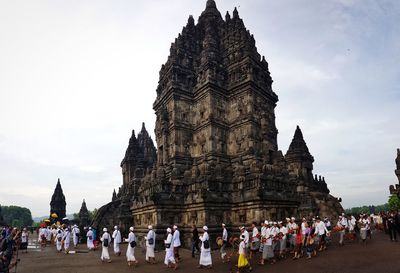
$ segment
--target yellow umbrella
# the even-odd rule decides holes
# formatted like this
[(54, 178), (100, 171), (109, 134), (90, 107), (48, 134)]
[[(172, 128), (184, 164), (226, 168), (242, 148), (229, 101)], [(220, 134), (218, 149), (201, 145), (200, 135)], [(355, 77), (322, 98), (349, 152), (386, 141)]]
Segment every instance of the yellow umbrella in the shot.
[(49, 219), (45, 219), (44, 222), (49, 223), (50, 223), (50, 220)]
[(58, 215), (56, 213), (52, 213), (51, 216), (53, 218), (58, 218)]

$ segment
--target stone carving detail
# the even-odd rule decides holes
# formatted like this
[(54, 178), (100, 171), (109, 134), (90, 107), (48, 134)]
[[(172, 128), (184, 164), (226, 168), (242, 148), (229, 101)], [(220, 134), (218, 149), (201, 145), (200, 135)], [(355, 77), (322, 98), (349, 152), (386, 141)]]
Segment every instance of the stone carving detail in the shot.
[[(191, 15), (182, 31), (171, 45), (169, 58), (161, 67), (155, 101), (153, 105), (156, 116), (155, 133), (157, 152), (144, 126), (136, 139), (133, 131), (124, 159), (121, 164), (123, 176), (122, 193), (112, 199), (121, 200), (121, 216), (134, 223), (137, 230), (145, 230), (148, 224), (161, 228), (171, 224), (183, 225), (188, 231), (191, 224), (218, 227), (222, 221), (234, 227), (265, 217), (306, 216), (311, 213), (322, 212), (321, 216), (334, 216), (343, 211), (336, 198), (330, 196), (324, 177), (315, 178), (312, 172), (314, 159), (309, 152), (299, 126), (288, 151), (285, 156), (278, 149), (274, 110), (279, 98), (272, 89), (272, 82), (267, 61), (257, 51), (254, 37), (246, 28), (235, 7), (232, 17), (227, 13), (224, 21), (213, 0), (209, 0), (196, 25)], [(319, 200), (336, 200), (335, 207)], [(151, 212), (155, 217), (145, 216)]]

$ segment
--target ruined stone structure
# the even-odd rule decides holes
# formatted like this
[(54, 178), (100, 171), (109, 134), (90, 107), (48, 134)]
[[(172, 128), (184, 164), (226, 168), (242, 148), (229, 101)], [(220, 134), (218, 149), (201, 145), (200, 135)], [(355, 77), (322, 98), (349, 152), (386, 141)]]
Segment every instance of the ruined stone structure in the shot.
[(52, 196), (50, 204), (50, 218), (53, 213), (57, 213), (58, 218), (54, 220), (61, 221), (65, 216), (66, 218), (66, 203), (62, 188), (61, 189), (60, 179), (58, 179), (56, 186), (56, 187)]
[(81, 206), (80, 210), (78, 214), (79, 218), (79, 225), (80, 227), (84, 227), (89, 225), (89, 212), (86, 205), (85, 199), (84, 199)]
[(394, 171), (396, 176), (397, 176), (399, 184), (391, 185), (389, 188), (390, 194), (397, 194), (397, 197), (398, 195), (400, 199), (400, 149), (397, 149), (397, 156), (395, 160), (396, 166), (396, 170)]
[(272, 81), (266, 59), (258, 53), (253, 35), (248, 32), (235, 7), (232, 17), (227, 13), (224, 21), (213, 0), (209, 0), (197, 23), (190, 15), (186, 26), (172, 44), (167, 62), (161, 67), (156, 99), (153, 106), (156, 116), (155, 136), (157, 145), (157, 152), (149, 135), (143, 127), (137, 138), (132, 134), (126, 154), (121, 164), (123, 177), (123, 184), (118, 193), (114, 192), (112, 202), (101, 208), (93, 225), (110, 225), (118, 223), (125, 229), (133, 224), (137, 233), (145, 232), (148, 224), (152, 224), (162, 234), (166, 227), (176, 223), (184, 233), (189, 231), (191, 224), (208, 225), (212, 234), (219, 228), (222, 221), (232, 228), (267, 219), (281, 219), (292, 216), (300, 217), (314, 215), (335, 217), (343, 210), (338, 199), (330, 195), (325, 179), (313, 174), (313, 157), (309, 151), (300, 128), (296, 129), (292, 142), (285, 156), (278, 148), (277, 139), (278, 131), (275, 124), (275, 108), (279, 98), (272, 88)]

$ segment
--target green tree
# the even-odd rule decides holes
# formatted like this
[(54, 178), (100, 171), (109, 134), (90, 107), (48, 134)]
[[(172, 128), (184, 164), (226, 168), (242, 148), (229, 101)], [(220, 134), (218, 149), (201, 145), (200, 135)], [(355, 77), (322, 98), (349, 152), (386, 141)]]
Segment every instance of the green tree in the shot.
[(4, 218), (2, 212), (2, 208), (0, 204), (0, 225), (4, 225), (5, 223)]
[(390, 210), (400, 210), (400, 198), (395, 194), (393, 194), (389, 196), (388, 205)]
[(27, 208), (16, 206), (2, 206), (2, 213), (4, 218), (4, 222), (14, 227), (22, 227), (31, 226), (33, 222), (31, 213), (29, 209)]

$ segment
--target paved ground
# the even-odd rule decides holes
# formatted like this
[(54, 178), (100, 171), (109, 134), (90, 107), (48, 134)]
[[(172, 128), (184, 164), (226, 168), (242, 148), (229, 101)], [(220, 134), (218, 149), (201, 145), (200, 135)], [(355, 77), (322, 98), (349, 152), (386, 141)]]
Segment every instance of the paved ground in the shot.
[[(325, 251), (318, 254), (318, 256), (309, 260), (304, 259), (294, 261), (289, 258), (272, 265), (259, 266), (254, 260), (253, 272), (261, 272), (276, 273), (293, 272), (300, 273), (304, 272), (321, 273), (394, 273), (400, 273), (400, 242), (396, 243), (390, 242), (388, 237), (381, 233), (376, 233), (366, 246), (360, 243), (354, 242), (349, 243), (343, 247), (339, 247), (335, 242)], [(66, 254), (57, 253), (54, 247), (48, 247), (43, 251), (37, 251), (31, 250), (26, 254), (19, 254), (21, 261), (18, 266), (17, 273), (108, 273), (141, 272), (145, 273), (152, 272), (173, 272), (173, 270), (165, 268), (163, 264), (164, 255), (163, 251), (156, 253), (158, 263), (154, 265), (149, 265), (145, 263), (143, 250), (137, 248), (136, 255), (140, 262), (137, 268), (129, 268), (126, 263), (125, 256), (117, 257), (113, 256), (110, 264), (101, 262), (99, 258), (101, 253), (98, 251), (87, 253), (64, 255)], [(230, 265), (220, 263), (218, 250), (213, 252), (213, 263), (214, 268), (210, 270), (204, 269), (197, 269), (198, 257), (192, 259), (188, 250), (181, 250), (181, 256), (183, 256), (183, 261), (179, 264), (178, 272), (188, 272), (192, 273), (201, 272), (230, 272)], [(123, 254), (127, 245), (123, 245)], [(84, 245), (80, 247), (84, 250)]]

